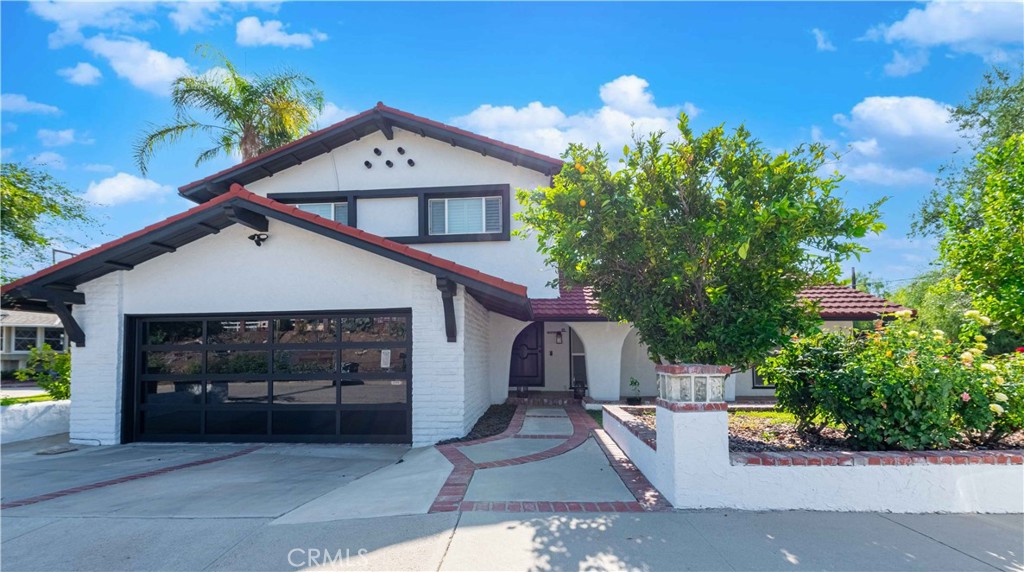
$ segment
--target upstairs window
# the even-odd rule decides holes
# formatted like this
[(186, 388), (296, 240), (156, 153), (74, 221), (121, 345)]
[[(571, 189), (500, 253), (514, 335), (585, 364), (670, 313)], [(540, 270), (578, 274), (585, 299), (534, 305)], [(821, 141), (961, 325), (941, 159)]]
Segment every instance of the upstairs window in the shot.
[(471, 198), (453, 198), (429, 199), (428, 226), (430, 235), (448, 235), (502, 233), (501, 197), (475, 197)]
[(347, 202), (339, 202), (335, 203), (303, 203), (294, 205), (301, 210), (344, 224), (348, 224), (348, 206)]

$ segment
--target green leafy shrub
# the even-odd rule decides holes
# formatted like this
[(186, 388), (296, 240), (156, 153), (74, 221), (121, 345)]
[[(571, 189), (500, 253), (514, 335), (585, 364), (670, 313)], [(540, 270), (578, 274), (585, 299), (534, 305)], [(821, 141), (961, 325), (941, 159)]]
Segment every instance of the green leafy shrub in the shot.
[(987, 357), (985, 339), (979, 328), (991, 320), (971, 310), (955, 341), (940, 330), (921, 332), (907, 313), (861, 337), (844, 334), (824, 333), (792, 341), (758, 370), (768, 381), (776, 384), (781, 408), (796, 415), (800, 429), (811, 432), (825, 423), (841, 424), (853, 444), (866, 449), (911, 449), (948, 448), (956, 438), (980, 444), (994, 443), (1009, 433), (1024, 428), (1024, 354), (1016, 353)]
[(796, 418), (798, 431), (819, 433), (825, 422), (817, 398), (823, 384), (829, 383), (831, 377), (841, 375), (850, 347), (848, 336), (837, 333), (823, 333), (815, 336), (793, 339), (785, 349), (766, 359), (763, 365), (758, 367), (758, 372), (767, 384), (775, 386), (779, 407), (793, 414)]
[(15, 377), (20, 381), (31, 381), (47, 391), (52, 398), (56, 400), (70, 399), (70, 387), (71, 367), (70, 354), (55, 351), (48, 344), (44, 344), (40, 347), (32, 348), (27, 363), (27, 367), (16, 372)]

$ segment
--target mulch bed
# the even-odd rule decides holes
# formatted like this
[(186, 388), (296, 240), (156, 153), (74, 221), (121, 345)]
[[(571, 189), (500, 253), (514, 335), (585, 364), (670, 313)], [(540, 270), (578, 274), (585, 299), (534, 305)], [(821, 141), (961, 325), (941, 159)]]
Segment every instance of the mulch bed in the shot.
[[(857, 449), (848, 442), (842, 429), (827, 427), (819, 435), (807, 435), (797, 432), (795, 423), (782, 419), (749, 415), (740, 412), (729, 414), (729, 441), (730, 451), (737, 452), (831, 451), (848, 451)], [(955, 442), (951, 444), (951, 449), (966, 450), (985, 450), (1018, 449), (1024, 448), (1024, 430), (1012, 434), (993, 445), (979, 446), (966, 442)], [(636, 416), (652, 429), (656, 428), (655, 408), (631, 408)]]
[(469, 433), (464, 437), (450, 439), (438, 442), (437, 445), (442, 445), (475, 440), (499, 434), (503, 432), (509, 425), (516, 410), (517, 406), (513, 404), (502, 404), (500, 405), (491, 405), (488, 409), (480, 418)]

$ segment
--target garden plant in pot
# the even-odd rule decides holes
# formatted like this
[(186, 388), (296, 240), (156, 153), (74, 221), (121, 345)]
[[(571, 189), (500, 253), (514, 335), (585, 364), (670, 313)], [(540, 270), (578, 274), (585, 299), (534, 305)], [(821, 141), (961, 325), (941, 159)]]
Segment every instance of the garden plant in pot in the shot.
[[(836, 280), (843, 261), (867, 250), (856, 239), (885, 228), (879, 220), (880, 201), (859, 209), (847, 207), (838, 195), (839, 175), (821, 175), (829, 154), (822, 144), (801, 145), (789, 152), (771, 152), (743, 127), (728, 132), (720, 125), (700, 134), (692, 132), (687, 115), (681, 113), (677, 133), (634, 137), (633, 144), (625, 147), (619, 169), (609, 168), (608, 155), (601, 149), (572, 144), (564, 155), (568, 162), (550, 187), (518, 191), (517, 197), (523, 207), (517, 217), (525, 223), (523, 233), (533, 233), (549, 263), (558, 268), (564, 287), (592, 286), (605, 317), (632, 323), (659, 369), (659, 397), (677, 400), (722, 401), (722, 383), (730, 368), (748, 368), (793, 334), (812, 330), (819, 322), (813, 303), (799, 301), (798, 292), (809, 286)], [(704, 388), (670, 386), (678, 374), (711, 376)]]
[(638, 379), (634, 377), (630, 377), (629, 383), (631, 395), (627, 399), (627, 405), (634, 406), (641, 405), (642, 402), (640, 392), (640, 383)]

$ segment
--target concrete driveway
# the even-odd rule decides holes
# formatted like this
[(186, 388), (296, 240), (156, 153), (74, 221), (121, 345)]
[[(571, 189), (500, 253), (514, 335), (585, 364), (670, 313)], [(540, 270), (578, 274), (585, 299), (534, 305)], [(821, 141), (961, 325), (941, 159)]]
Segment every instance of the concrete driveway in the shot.
[(342, 570), (543, 570), (604, 569), (677, 570), (785, 570), (794, 569), (885, 570), (1024, 570), (1024, 526), (1021, 515), (892, 515), (793, 512), (761, 513), (722, 511), (590, 514), (463, 512), (359, 518), (357, 496), (365, 506), (398, 501), (375, 494), (372, 483), (402, 484), (423, 507), (433, 499), (411, 475), (450, 471), (436, 462), (437, 450), (386, 446), (272, 445), (253, 450), (245, 445), (135, 445), (89, 448), (50, 457), (34, 454), (48, 442), (5, 445), (2, 456), (2, 494), (5, 507), (0, 514), (0, 566), (4, 570), (263, 570), (331, 569)]

